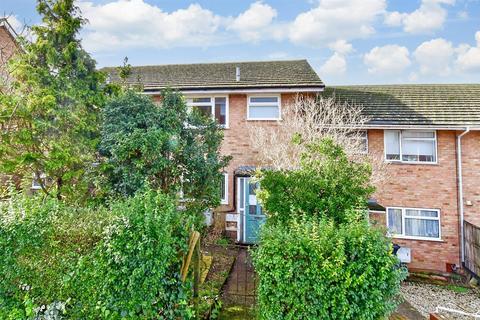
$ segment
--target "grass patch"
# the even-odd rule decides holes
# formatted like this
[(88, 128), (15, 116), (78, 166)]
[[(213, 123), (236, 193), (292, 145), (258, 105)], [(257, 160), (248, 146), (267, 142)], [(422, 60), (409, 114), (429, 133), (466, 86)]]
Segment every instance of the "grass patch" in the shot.
[(446, 288), (452, 291), (459, 293), (467, 293), (471, 290), (470, 289), (465, 287), (452, 285), (447, 285)]

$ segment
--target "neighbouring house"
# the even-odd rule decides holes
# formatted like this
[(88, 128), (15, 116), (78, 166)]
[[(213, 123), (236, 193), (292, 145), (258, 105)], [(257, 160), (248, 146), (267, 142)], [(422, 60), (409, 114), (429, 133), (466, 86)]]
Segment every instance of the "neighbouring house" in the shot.
[(6, 18), (0, 18), (0, 66), (3, 66), (13, 55), (18, 49), (18, 45), (15, 39), (16, 39), (17, 35), (15, 31)]
[[(377, 189), (370, 211), (372, 219), (388, 227), (395, 242), (404, 248), (403, 254), (411, 269), (449, 272), (462, 265), (462, 219), (480, 226), (480, 95), (480, 84), (448, 85), (405, 85), (337, 87), (327, 88), (306, 60), (276, 61), (147, 66), (132, 67), (131, 84), (142, 82), (144, 93), (159, 101), (162, 89), (168, 87), (181, 91), (186, 97), (188, 105), (200, 110), (218, 121), (226, 132), (221, 152), (234, 157), (225, 172), (221, 193), (222, 205), (216, 210), (226, 215), (226, 233), (240, 243), (254, 243), (257, 239), (257, 230), (265, 218), (255, 196), (255, 186), (249, 180), (258, 164), (249, 142), (249, 122), (274, 127), (282, 118), (282, 110), (298, 94), (334, 94), (339, 99), (361, 104), (371, 120), (365, 128), (365, 140), (368, 152), (379, 156), (389, 163), (390, 179)], [(108, 68), (112, 81), (118, 81), (115, 68)]]
[[(7, 63), (14, 55), (19, 50), (19, 46), (16, 40), (17, 34), (6, 18), (0, 18), (0, 95), (7, 88), (9, 83), (10, 77), (9, 73), (7, 69)], [(4, 184), (9, 178), (0, 172), (0, 185)], [(3, 130), (4, 128), (0, 126), (0, 130)]]

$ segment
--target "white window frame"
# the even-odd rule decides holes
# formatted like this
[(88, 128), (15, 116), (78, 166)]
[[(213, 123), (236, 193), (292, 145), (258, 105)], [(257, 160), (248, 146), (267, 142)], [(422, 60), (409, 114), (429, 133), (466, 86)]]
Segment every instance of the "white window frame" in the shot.
[(365, 155), (369, 153), (369, 143), (368, 134), (368, 130), (358, 130), (358, 132), (363, 132), (365, 133), (365, 137), (357, 135), (351, 138), (353, 140), (357, 140), (362, 141), (360, 140), (365, 140), (366, 150), (362, 150), (358, 153), (364, 155)]
[[(215, 119), (215, 99), (218, 98), (225, 98), (226, 104), (225, 103), (226, 109), (226, 116), (225, 114), (226, 119), (225, 124), (219, 124), (219, 126), (225, 129), (229, 129), (229, 95), (189, 95), (185, 97), (187, 105), (187, 106), (191, 111), (193, 106), (209, 106), (211, 110), (212, 119), (216, 120)], [(194, 99), (196, 98), (209, 98), (211, 99), (209, 103), (205, 102), (196, 103), (192, 102), (188, 102), (189, 99)]]
[[(421, 130), (411, 129), (413, 130), (407, 129), (387, 129), (383, 131), (384, 139), (383, 137), (384, 143), (384, 158), (386, 162), (393, 163), (419, 164), (438, 164), (438, 147), (437, 130)], [(434, 133), (434, 138), (416, 138), (419, 140), (427, 140), (434, 141), (435, 145), (435, 161), (408, 161), (402, 160), (403, 156), (402, 147), (402, 131), (432, 132)], [(400, 159), (398, 160), (391, 159), (387, 159), (387, 145), (385, 135), (385, 131), (399, 131), (399, 153)], [(415, 141), (415, 138), (408, 138)]]
[(225, 198), (222, 198), (221, 200), (221, 204), (228, 204), (228, 197), (229, 199), (228, 191), (229, 187), (228, 189), (229, 176), (228, 173), (221, 173), (223, 174), (224, 184), (224, 190)]
[(41, 190), (42, 188), (41, 184), (37, 181), (42, 180), (43, 180), (44, 184), (46, 183), (46, 174), (42, 173), (41, 172), (39, 179), (36, 174), (33, 174), (31, 188), (31, 190)]
[[(388, 213), (389, 209), (401, 210), (402, 214), (402, 234), (391, 234), (392, 239), (393, 238), (405, 239), (416, 240), (440, 241), (442, 241), (441, 213), (440, 209), (421, 208), (405, 207), (386, 207), (386, 225), (388, 230), (389, 222), (389, 215)], [(409, 218), (413, 218), (417, 219), (438, 221), (439, 229), (439, 233), (438, 238), (430, 237), (413, 236), (405, 235), (405, 224), (406, 214), (405, 214), (407, 210), (416, 210), (433, 211), (437, 212), (438, 216), (437, 218), (433, 217), (409, 216)]]
[[(247, 98), (247, 120), (250, 121), (277, 121), (282, 119), (282, 108), (281, 95), (279, 94), (257, 94), (253, 95), (248, 95)], [(270, 102), (256, 102), (252, 103), (250, 98), (259, 98), (262, 97), (276, 97), (278, 100), (278, 118), (251, 118), (250, 115), (250, 107), (251, 105), (260, 107), (263, 106), (270, 106), (273, 104)]]

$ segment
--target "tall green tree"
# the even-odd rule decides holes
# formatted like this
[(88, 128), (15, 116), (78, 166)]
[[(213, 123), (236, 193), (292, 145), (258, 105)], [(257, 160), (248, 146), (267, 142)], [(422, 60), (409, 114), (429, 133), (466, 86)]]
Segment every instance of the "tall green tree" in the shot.
[(223, 138), (223, 130), (211, 119), (203, 116), (197, 112), (189, 112), (184, 99), (181, 94), (167, 90), (163, 92), (161, 105), (154, 103), (151, 98), (126, 88), (123, 94), (111, 99), (106, 105), (103, 114), (102, 138), (100, 152), (105, 158), (104, 167), (108, 185), (113, 193), (126, 196), (130, 196), (147, 185), (169, 194), (182, 193), (188, 205), (199, 210), (219, 205), (221, 172), (228, 162), (230, 158), (220, 155), (220, 148)]
[(37, 11), (42, 17), (42, 23), (31, 28), (35, 41), (21, 40), (24, 51), (10, 65), (14, 79), (11, 93), (0, 96), (0, 124), (3, 129), (0, 136), (0, 170), (6, 173), (23, 176), (29, 179), (34, 175), (45, 175), (48, 179), (39, 181), (45, 194), (54, 194), (59, 198), (78, 192), (86, 185), (82, 178), (94, 161), (98, 138), (99, 109), (103, 103), (102, 85), (105, 77), (96, 70), (96, 63), (82, 47), (78, 34), (81, 28), (86, 22), (73, 0), (37, 0)]

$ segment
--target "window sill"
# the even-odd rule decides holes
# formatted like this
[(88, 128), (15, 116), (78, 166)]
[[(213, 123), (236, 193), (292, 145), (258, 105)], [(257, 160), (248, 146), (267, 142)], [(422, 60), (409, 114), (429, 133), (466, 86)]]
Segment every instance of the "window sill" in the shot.
[(415, 161), (417, 162), (409, 161), (391, 160), (385, 160), (386, 163), (390, 164), (407, 165), (430, 165), (428, 166), (434, 165), (438, 165), (438, 162), (421, 162)]
[(441, 239), (434, 238), (420, 237), (402, 236), (391, 236), (391, 239), (411, 240), (418, 241), (422, 241), (439, 242), (444, 243), (445, 241), (440, 238)]
[(250, 121), (280, 121), (283, 119), (279, 118), (248, 118), (245, 120)]
[(229, 204), (228, 201), (221, 201), (221, 203), (219, 204), (224, 205), (228, 205)]

